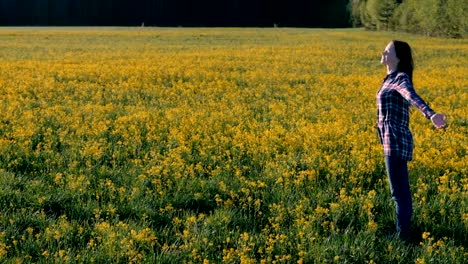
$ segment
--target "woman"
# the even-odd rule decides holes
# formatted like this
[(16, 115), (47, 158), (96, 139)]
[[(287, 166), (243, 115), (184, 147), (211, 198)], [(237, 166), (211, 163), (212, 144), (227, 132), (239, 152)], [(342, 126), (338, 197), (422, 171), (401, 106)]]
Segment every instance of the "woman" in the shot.
[(377, 100), (378, 116), (377, 128), (380, 140), (383, 146), (385, 157), (386, 168), (390, 186), (392, 198), (395, 203), (397, 236), (402, 240), (407, 242), (410, 238), (410, 230), (412, 211), (412, 202), (409, 184), (407, 164), (412, 158), (413, 141), (411, 133), (409, 129), (409, 106), (411, 105), (419, 109), (426, 118), (430, 119), (436, 128), (444, 128), (446, 124), (444, 115), (436, 113), (421, 99), (415, 91), (412, 84), (413, 66), (412, 52), (410, 46), (405, 42), (393, 40), (386, 47), (382, 53), (381, 64), (385, 65), (387, 69), (387, 75), (384, 80), (382, 85), (376, 96)]

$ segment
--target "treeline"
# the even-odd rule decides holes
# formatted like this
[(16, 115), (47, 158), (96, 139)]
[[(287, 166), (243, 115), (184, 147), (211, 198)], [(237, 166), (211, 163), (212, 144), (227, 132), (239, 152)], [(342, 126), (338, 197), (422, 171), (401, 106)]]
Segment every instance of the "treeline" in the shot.
[(350, 0), (349, 5), (352, 24), (356, 27), (363, 27), (373, 30), (391, 30), (404, 31), (414, 33), (421, 33), (431, 36), (439, 36), (461, 38), (467, 36), (468, 12), (468, 0)]
[(275, 25), (282, 26), (313, 27), (350, 27), (349, 19), (348, 0), (287, 0), (281, 1), (259, 0), (154, 0), (20, 0), (0, 0), (0, 25), (15, 26), (27, 26), (42, 25), (46, 26), (85, 25), (94, 26), (109, 25), (134, 26), (143, 24), (151, 26), (266, 26), (271, 27)]

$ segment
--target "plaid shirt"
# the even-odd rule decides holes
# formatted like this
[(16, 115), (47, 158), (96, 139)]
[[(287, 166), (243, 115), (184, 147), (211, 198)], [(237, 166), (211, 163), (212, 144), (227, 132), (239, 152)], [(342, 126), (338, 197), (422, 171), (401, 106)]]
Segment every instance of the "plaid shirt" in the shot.
[(386, 156), (397, 155), (402, 159), (408, 161), (412, 159), (413, 145), (413, 138), (409, 126), (409, 106), (412, 105), (421, 111), (426, 118), (430, 118), (435, 113), (419, 96), (414, 89), (411, 81), (406, 73), (396, 71), (386, 76), (381, 87), (376, 96), (378, 112), (377, 114), (378, 120), (376, 128)]

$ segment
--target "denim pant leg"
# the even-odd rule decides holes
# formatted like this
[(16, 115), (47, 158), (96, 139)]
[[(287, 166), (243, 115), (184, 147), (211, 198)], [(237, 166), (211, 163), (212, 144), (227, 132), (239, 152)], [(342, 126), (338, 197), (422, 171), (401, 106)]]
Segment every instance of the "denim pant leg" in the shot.
[(399, 235), (401, 239), (406, 240), (410, 239), (410, 231), (412, 212), (412, 200), (410, 190), (408, 172), (407, 165), (407, 161), (401, 159), (397, 156), (386, 156), (386, 166), (388, 178), (389, 180), (392, 198), (395, 202), (396, 216), (396, 228)]

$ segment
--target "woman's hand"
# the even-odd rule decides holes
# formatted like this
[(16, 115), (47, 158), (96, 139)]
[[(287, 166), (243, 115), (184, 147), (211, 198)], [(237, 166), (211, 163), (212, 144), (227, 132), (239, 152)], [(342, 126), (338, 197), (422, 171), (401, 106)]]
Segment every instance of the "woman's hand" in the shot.
[(431, 120), (434, 126), (438, 129), (445, 128), (447, 124), (446, 123), (446, 116), (444, 114), (440, 114), (436, 113), (431, 118)]

